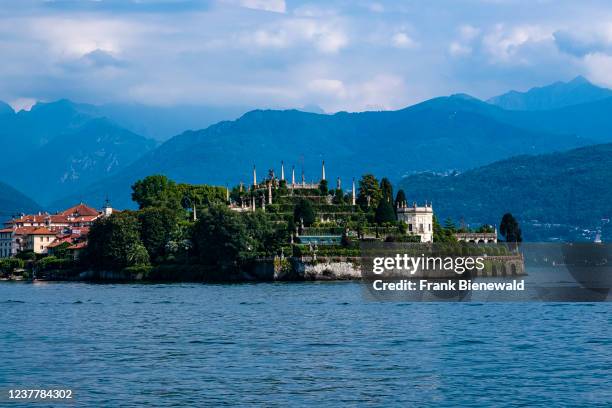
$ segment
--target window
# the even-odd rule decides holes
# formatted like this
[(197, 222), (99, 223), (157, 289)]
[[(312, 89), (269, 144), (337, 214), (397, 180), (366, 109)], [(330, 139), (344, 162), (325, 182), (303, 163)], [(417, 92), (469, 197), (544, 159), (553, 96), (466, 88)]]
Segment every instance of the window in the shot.
[(408, 224), (409, 231), (412, 232), (413, 230), (413, 225), (412, 224)]

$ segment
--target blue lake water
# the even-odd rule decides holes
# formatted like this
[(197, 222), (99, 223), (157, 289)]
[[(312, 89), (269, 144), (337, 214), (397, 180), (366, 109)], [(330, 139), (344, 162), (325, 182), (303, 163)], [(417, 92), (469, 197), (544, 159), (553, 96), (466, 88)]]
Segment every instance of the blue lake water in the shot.
[(609, 406), (612, 399), (612, 311), (610, 303), (512, 303), (488, 304), (434, 303), (378, 303), (364, 300), (360, 283), (269, 283), (228, 285), (168, 284), (0, 283), (0, 388), (73, 388), (76, 406), (205, 406), (230, 405), (303, 406), (307, 405), (396, 406)]

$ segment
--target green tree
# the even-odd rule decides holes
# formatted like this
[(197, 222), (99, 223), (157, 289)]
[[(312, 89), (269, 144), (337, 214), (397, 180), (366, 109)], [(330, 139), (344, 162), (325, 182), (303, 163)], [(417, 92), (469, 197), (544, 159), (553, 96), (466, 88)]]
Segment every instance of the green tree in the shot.
[(161, 175), (152, 175), (136, 182), (132, 187), (132, 199), (138, 204), (140, 209), (151, 207), (165, 207), (175, 209), (180, 209), (181, 196), (176, 184), (165, 176)]
[(305, 226), (309, 226), (313, 224), (315, 220), (315, 213), (311, 201), (306, 199), (302, 199), (297, 204), (294, 209), (294, 218), (296, 222), (300, 222), (300, 220), (303, 220)]
[(340, 189), (336, 189), (334, 192), (333, 203), (338, 205), (343, 204), (345, 203), (345, 199), (343, 191)]
[(138, 219), (140, 227), (140, 232), (141, 240), (151, 258), (155, 259), (165, 254), (165, 246), (171, 239), (174, 231), (177, 227), (178, 219), (176, 211), (166, 208), (147, 208), (138, 212)]
[(329, 190), (328, 188), (328, 184), (327, 180), (321, 180), (319, 184), (319, 189), (321, 193), (321, 195), (327, 195)]
[(518, 222), (511, 213), (507, 213), (503, 215), (500, 225), (500, 234), (505, 238), (506, 242), (522, 242), (522, 232)]
[(396, 217), (395, 212), (390, 200), (383, 198), (379, 203), (376, 209), (375, 216), (375, 221), (379, 224), (394, 222), (396, 221)]
[(494, 227), (492, 225), (488, 225), (484, 224), (477, 228), (476, 232), (481, 233), (494, 233), (495, 231)]
[(289, 232), (285, 224), (273, 222), (267, 214), (263, 212), (258, 211), (253, 213), (248, 213), (243, 216), (249, 238), (251, 238), (252, 250), (258, 253), (263, 253), (267, 255), (273, 255), (278, 253), (281, 247), (289, 238)]
[(177, 195), (179, 198), (181, 207), (185, 209), (190, 208), (194, 205), (198, 206), (198, 208), (203, 206), (205, 207), (213, 205), (225, 204), (227, 199), (227, 189), (224, 187), (214, 186), (202, 184), (203, 185), (183, 184), (176, 185)]
[(455, 224), (451, 218), (449, 216), (445, 221), (444, 225), (444, 229), (449, 233), (453, 233), (457, 232), (457, 228)]
[(359, 186), (358, 191), (357, 203), (359, 204), (362, 209), (366, 210), (370, 207), (376, 208), (382, 196), (382, 194), (379, 183), (377, 179), (373, 174), (367, 174), (362, 176), (358, 183)]
[(382, 198), (382, 199), (388, 201), (386, 202), (392, 203), (393, 201), (393, 188), (391, 183), (389, 179), (385, 177), (381, 180), (380, 187)]
[(433, 219), (433, 238), (434, 242), (439, 243), (449, 243), (456, 242), (456, 238), (454, 234), (455, 228), (454, 224), (449, 217), (445, 222), (445, 227), (441, 226), (436, 216), (434, 214)]
[(113, 213), (110, 217), (98, 219), (92, 226), (88, 236), (88, 244), (84, 257), (94, 269), (102, 269), (119, 270), (129, 266), (146, 265), (150, 259), (144, 246), (140, 240), (138, 219), (134, 213), (130, 212)]
[(72, 245), (68, 242), (64, 242), (54, 248), (53, 251), (54, 256), (60, 259), (65, 258), (69, 256), (67, 248)]
[(400, 189), (397, 193), (395, 200), (395, 206), (396, 208), (403, 204), (407, 202), (407, 199), (405, 193), (403, 189)]
[(0, 271), (6, 273), (11, 273), (15, 271), (15, 269), (19, 269), (24, 267), (25, 263), (24, 260), (17, 258), (7, 258), (3, 259), (0, 259)]
[(192, 239), (195, 253), (202, 264), (221, 268), (236, 267), (247, 256), (249, 251), (254, 249), (248, 235), (245, 223), (237, 213), (231, 211), (224, 206), (212, 206), (201, 213), (193, 228)]

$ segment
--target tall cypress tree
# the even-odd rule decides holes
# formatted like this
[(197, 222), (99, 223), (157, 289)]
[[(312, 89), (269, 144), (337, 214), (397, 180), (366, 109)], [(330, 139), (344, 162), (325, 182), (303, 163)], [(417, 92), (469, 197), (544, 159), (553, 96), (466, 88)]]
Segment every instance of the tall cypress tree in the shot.
[(397, 193), (395, 200), (395, 206), (396, 208), (400, 206), (403, 203), (407, 201), (405, 193), (403, 189), (400, 189)]
[(389, 179), (385, 177), (381, 180), (380, 187), (382, 195), (383, 200), (384, 200), (390, 203), (393, 201), (393, 188), (391, 183)]
[(522, 232), (518, 222), (511, 213), (507, 213), (503, 215), (500, 225), (500, 234), (506, 238), (506, 242), (522, 242)]

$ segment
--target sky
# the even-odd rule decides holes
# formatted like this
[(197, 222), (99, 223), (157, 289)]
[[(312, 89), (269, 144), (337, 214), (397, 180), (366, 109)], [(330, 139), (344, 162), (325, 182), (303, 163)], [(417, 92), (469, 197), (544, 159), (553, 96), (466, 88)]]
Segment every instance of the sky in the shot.
[(0, 0), (0, 99), (18, 109), (30, 107), (34, 101), (48, 101), (64, 98), (94, 104), (125, 102), (161, 106), (191, 105), (214, 106), (248, 106), (264, 108), (295, 108), (317, 106), (328, 112), (397, 109), (437, 96), (466, 92), (483, 100), (512, 89), (522, 90), (582, 75), (596, 84), (612, 87), (612, 2), (599, 0), (566, 1), (538, 0), (443, 0), (431, 1), (335, 0), (317, 1), (261, 0)]

